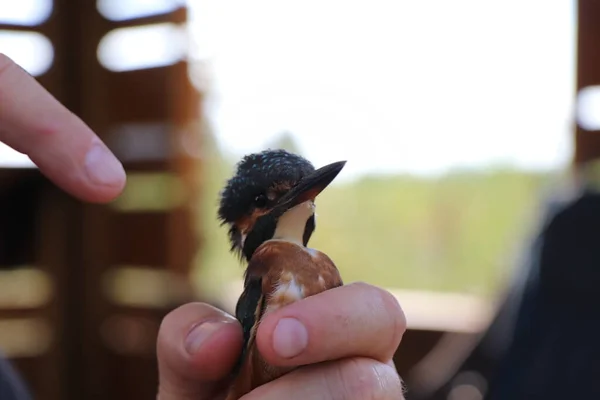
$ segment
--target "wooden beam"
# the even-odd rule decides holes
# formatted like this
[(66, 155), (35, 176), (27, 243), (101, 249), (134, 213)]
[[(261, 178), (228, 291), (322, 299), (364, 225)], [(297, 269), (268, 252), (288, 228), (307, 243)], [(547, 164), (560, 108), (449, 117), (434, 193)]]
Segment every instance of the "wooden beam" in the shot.
[[(577, 59), (577, 79), (576, 83), (577, 93), (581, 90), (589, 86), (600, 85), (600, 2), (596, 0), (578, 0), (578, 7)], [(600, 131), (589, 131), (585, 129), (577, 124), (575, 135), (575, 164), (580, 165), (600, 158)]]

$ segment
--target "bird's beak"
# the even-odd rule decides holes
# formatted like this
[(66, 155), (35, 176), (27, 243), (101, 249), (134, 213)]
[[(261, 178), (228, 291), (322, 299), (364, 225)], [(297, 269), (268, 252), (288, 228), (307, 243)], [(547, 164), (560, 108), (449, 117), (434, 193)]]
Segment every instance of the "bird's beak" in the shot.
[(320, 168), (316, 170), (311, 174), (305, 177), (295, 186), (283, 196), (275, 207), (276, 210), (282, 213), (301, 203), (311, 200), (313, 201), (337, 176), (346, 164), (346, 161), (339, 161)]

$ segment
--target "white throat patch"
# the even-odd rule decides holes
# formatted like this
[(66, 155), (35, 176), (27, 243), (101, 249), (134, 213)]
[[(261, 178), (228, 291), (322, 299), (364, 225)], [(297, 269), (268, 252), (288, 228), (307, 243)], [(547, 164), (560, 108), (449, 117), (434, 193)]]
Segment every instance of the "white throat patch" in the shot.
[(299, 204), (287, 211), (279, 218), (273, 239), (285, 240), (296, 243), (303, 244), (303, 236), (307, 220), (315, 213), (315, 205), (313, 201), (307, 201)]

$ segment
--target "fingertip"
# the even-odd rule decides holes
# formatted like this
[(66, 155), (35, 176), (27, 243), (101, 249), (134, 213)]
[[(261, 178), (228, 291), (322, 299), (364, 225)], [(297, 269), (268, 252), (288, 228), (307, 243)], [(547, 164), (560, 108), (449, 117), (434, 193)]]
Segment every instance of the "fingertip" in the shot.
[(301, 320), (292, 317), (276, 318), (271, 318), (268, 315), (259, 326), (257, 333), (256, 341), (258, 349), (267, 362), (277, 365), (288, 363), (305, 351), (308, 346), (309, 336), (309, 332), (305, 325)]
[(84, 167), (87, 177), (91, 184), (99, 188), (108, 188), (114, 191), (119, 191), (123, 189), (126, 180), (126, 176), (124, 168), (122, 164), (103, 142), (95, 138), (92, 142), (85, 156)]
[(199, 382), (213, 381), (225, 377), (233, 365), (240, 351), (242, 339), (241, 328), (234, 318), (220, 310), (204, 303), (188, 303), (170, 312), (163, 320), (160, 327), (157, 343), (157, 352), (161, 377), (170, 381), (175, 380), (193, 380)]
[(269, 363), (273, 365), (287, 365), (294, 364), (294, 358), (302, 355), (309, 345), (310, 336), (308, 328), (302, 318), (301, 314), (289, 309), (298, 305), (296, 303), (286, 306), (286, 313), (282, 315), (278, 312), (265, 316), (258, 328), (256, 336), (256, 345), (262, 357)]
[(272, 314), (265, 315), (260, 323), (256, 332), (255, 342), (258, 350), (261, 355), (265, 360), (267, 362), (273, 365), (278, 365), (280, 358), (273, 348), (273, 333), (276, 325), (279, 319)]
[(31, 151), (29, 155), (32, 161), (46, 177), (68, 193), (83, 201), (93, 203), (108, 203), (116, 199), (124, 190), (127, 180), (125, 169), (122, 164), (110, 150), (87, 128), (85, 129), (92, 138), (82, 156), (78, 158), (75, 151), (67, 156), (58, 154), (49, 147), (44, 151), (39, 150)]
[[(209, 381), (219, 380), (228, 374), (232, 369), (241, 351), (243, 341), (241, 327), (236, 321), (221, 321), (215, 322), (209, 321), (201, 324), (193, 329), (185, 340), (186, 349), (190, 357), (190, 364), (197, 377), (204, 380)], [(210, 331), (205, 338), (202, 338), (203, 332), (197, 333), (205, 329)]]

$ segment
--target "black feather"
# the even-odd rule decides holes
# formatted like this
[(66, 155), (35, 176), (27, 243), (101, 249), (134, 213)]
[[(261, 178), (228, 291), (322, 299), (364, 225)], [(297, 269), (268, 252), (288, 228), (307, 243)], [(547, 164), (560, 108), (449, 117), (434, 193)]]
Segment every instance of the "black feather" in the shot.
[(303, 242), (304, 246), (307, 246), (310, 239), (316, 227), (315, 217), (314, 213), (307, 221), (305, 227), (305, 229), (303, 235)]
[(266, 241), (271, 239), (274, 235), (277, 224), (277, 215), (267, 214), (257, 219), (253, 229), (249, 232), (244, 244), (242, 253), (249, 263), (256, 249), (262, 245)]
[(245, 215), (247, 215), (253, 210), (255, 198), (265, 192), (269, 187), (279, 182), (288, 182), (292, 183), (299, 182), (302, 178), (315, 170), (314, 166), (307, 160), (301, 156), (280, 149), (276, 150), (271, 149), (245, 156), (237, 165), (235, 175), (229, 179), (220, 194), (220, 200), (218, 210), (218, 217), (222, 224), (230, 224), (229, 237), (233, 251), (240, 252), (241, 237), (239, 231), (232, 225)]
[(237, 303), (235, 312), (236, 316), (242, 327), (243, 333), (243, 345), (241, 354), (234, 369), (234, 374), (237, 374), (242, 365), (247, 354), (248, 347), (251, 337), (252, 329), (257, 321), (256, 320), (257, 308), (259, 316), (263, 314), (265, 305), (262, 290), (262, 278), (258, 277), (246, 277), (244, 290)]

